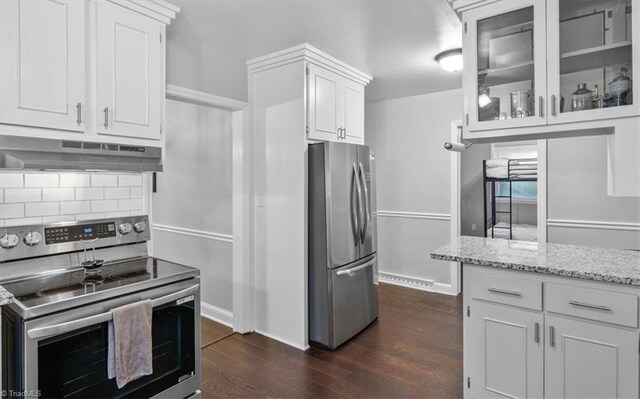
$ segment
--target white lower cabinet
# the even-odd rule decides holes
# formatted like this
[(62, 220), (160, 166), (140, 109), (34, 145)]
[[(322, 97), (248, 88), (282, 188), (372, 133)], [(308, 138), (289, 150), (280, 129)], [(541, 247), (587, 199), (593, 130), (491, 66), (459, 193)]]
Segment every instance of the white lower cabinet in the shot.
[(611, 398), (639, 398), (639, 336), (637, 332), (554, 316), (545, 316), (546, 327), (548, 335), (545, 353), (545, 398), (573, 398), (588, 399)]
[(487, 398), (636, 399), (640, 397), (640, 334), (637, 323), (639, 288), (635, 286), (626, 286), (507, 270), (487, 270), (483, 267), (465, 265), (464, 279), (466, 316), (464, 322), (465, 398)]
[(471, 398), (535, 398), (543, 396), (543, 358), (544, 352), (541, 334), (543, 319), (542, 314), (503, 306), (473, 301), (469, 327), (473, 333), (469, 345)]

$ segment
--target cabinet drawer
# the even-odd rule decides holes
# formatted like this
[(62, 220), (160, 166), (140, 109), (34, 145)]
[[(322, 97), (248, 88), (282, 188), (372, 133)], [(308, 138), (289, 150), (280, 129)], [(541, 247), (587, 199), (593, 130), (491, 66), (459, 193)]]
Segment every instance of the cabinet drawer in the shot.
[(538, 281), (526, 279), (510, 277), (487, 273), (480, 272), (475, 270), (469, 270), (469, 280), (472, 281), (471, 288), (471, 294), (472, 298), (521, 307), (536, 310), (542, 310), (542, 283)]
[(547, 283), (545, 287), (546, 309), (552, 312), (594, 320), (636, 328), (638, 324), (638, 297), (635, 295), (569, 285), (553, 283)]

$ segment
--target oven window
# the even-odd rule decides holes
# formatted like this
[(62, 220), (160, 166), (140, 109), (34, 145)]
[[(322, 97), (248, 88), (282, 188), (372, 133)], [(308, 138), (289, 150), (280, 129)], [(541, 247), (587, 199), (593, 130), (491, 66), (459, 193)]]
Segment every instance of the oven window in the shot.
[(143, 377), (126, 385), (119, 390), (114, 379), (107, 379), (107, 354), (108, 350), (107, 331), (107, 322), (46, 340), (39, 342), (38, 353), (38, 386), (44, 398), (114, 398), (151, 397), (175, 385), (195, 372), (194, 301), (177, 306), (173, 303), (153, 309), (153, 375)]

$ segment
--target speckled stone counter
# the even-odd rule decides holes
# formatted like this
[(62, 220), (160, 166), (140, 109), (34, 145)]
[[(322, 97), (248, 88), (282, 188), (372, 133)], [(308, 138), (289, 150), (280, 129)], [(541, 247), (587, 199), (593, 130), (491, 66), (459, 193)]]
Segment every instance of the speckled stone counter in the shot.
[(524, 271), (629, 285), (640, 286), (640, 252), (582, 246), (553, 244), (549, 243), (544, 244), (477, 237), (468, 237), (464, 236), (447, 245), (432, 251), (431, 257), (437, 259), (498, 268)]
[(12, 294), (7, 291), (1, 286), (0, 287), (0, 306), (6, 305), (12, 302), (13, 300), (13, 294)]

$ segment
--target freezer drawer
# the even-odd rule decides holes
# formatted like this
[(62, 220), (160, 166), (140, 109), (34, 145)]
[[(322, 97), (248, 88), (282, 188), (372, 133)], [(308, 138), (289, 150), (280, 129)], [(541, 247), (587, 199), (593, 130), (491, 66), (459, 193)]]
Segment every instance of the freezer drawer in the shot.
[(330, 338), (329, 347), (335, 348), (343, 343), (364, 329), (378, 317), (378, 287), (377, 282), (374, 278), (377, 267), (377, 256), (361, 263), (357, 263), (329, 271), (331, 272), (333, 324), (333, 339)]

